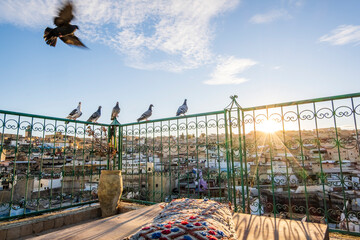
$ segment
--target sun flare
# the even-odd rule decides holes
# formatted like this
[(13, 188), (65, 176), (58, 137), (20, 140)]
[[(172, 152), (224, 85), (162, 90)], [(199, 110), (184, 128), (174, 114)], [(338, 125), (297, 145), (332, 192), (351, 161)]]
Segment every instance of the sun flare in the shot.
[(257, 130), (260, 131), (268, 133), (273, 133), (280, 130), (281, 128), (273, 121), (269, 120), (265, 120), (257, 126)]

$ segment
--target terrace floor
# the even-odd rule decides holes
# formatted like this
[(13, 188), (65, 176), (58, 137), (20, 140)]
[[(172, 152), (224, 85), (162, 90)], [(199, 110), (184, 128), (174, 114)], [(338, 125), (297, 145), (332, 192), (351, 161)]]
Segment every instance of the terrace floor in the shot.
[[(136, 232), (141, 226), (151, 222), (153, 219), (162, 210), (158, 204), (146, 207), (110, 217), (89, 221), (74, 225), (65, 227), (31, 236), (26, 238), (35, 240), (48, 239), (56, 240), (57, 239), (122, 239)], [(279, 239), (294, 239), (298, 240), (307, 239), (326, 239), (327, 226), (322, 224), (317, 224), (281, 219), (275, 221), (271, 218), (244, 214), (235, 213), (233, 216), (236, 227), (238, 238), (243, 240), (248, 239), (266, 240)], [(359, 237), (350, 236), (337, 233), (330, 233), (330, 240), (341, 240), (360, 239)]]

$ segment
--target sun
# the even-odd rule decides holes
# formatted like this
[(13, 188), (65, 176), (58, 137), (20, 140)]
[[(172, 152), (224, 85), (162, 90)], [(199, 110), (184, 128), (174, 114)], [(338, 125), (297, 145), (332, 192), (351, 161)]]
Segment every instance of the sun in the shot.
[(273, 133), (280, 130), (281, 129), (280, 126), (273, 121), (269, 120), (264, 120), (263, 122), (257, 125), (257, 131), (261, 131), (267, 133)]

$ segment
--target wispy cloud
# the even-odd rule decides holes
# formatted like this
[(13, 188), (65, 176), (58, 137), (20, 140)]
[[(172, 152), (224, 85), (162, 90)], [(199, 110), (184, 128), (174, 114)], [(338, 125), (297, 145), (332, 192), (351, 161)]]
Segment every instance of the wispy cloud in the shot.
[[(185, 0), (181, 1), (175, 0), (126, 0), (122, 1), (114, 0), (84, 0), (76, 2), (76, 24), (80, 26), (79, 36), (88, 40), (100, 42), (117, 50), (124, 58), (126, 63), (132, 67), (144, 69), (160, 69), (174, 71), (195, 68), (212, 61), (213, 56), (210, 46), (215, 34), (211, 21), (222, 14), (235, 8), (240, 0)], [(40, 28), (50, 25), (59, 3), (57, 0), (0, 0), (0, 23), (5, 22), (27, 27)]]
[(278, 70), (282, 69), (282, 66), (275, 66), (271, 68), (274, 70)]
[(262, 14), (257, 14), (250, 18), (252, 19), (248, 20), (252, 23), (257, 24), (269, 23), (280, 19), (287, 19), (291, 18), (291, 15), (284, 9), (275, 9), (277, 10), (272, 10), (266, 13)]
[(288, 4), (291, 6), (293, 6), (299, 8), (303, 6), (305, 1), (306, 0), (288, 0)]
[(319, 38), (320, 43), (321, 42), (327, 42), (333, 45), (343, 45), (352, 43), (356, 44), (360, 44), (360, 25), (354, 26), (356, 25), (342, 25), (335, 28), (337, 29), (332, 30), (330, 34), (325, 35)]
[(239, 59), (232, 56), (220, 59), (219, 63), (216, 67), (214, 71), (210, 76), (210, 79), (203, 82), (204, 83), (210, 85), (214, 85), (235, 84), (239, 84), (244, 82), (248, 80), (248, 79), (241, 77), (237, 76), (241, 73), (253, 66), (257, 64), (258, 63), (250, 59)]

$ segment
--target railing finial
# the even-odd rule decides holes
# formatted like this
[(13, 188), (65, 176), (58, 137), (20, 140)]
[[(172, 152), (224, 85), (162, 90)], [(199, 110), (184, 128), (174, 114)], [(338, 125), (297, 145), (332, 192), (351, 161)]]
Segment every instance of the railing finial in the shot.
[(232, 100), (231, 103), (224, 109), (228, 109), (230, 110), (234, 107), (234, 103), (236, 107), (242, 109), (242, 108), (238, 103), (236, 99), (239, 97), (236, 95), (231, 95), (230, 98)]
[(236, 95), (231, 95), (230, 98), (232, 101), (236, 101), (237, 100), (235, 99), (239, 97)]

